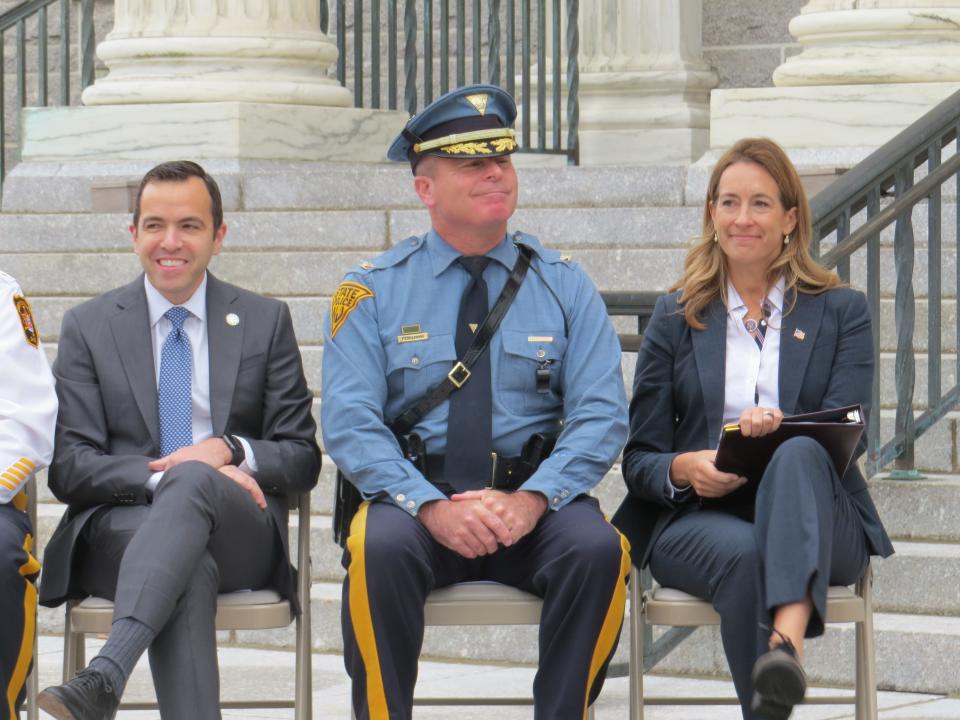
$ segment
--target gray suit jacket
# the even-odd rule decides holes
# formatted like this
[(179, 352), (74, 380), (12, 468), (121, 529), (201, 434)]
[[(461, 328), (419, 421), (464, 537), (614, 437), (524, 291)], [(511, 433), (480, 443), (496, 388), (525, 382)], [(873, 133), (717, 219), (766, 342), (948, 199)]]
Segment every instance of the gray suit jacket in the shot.
[[(681, 502), (696, 502), (694, 493), (686, 493), (680, 501), (671, 500), (667, 491), (667, 477), (673, 457), (684, 452), (716, 448), (723, 423), (726, 340), (726, 309), (719, 300), (707, 308), (705, 330), (693, 330), (686, 322), (678, 304), (679, 292), (660, 297), (645, 333), (638, 359), (630, 410), (631, 432), (623, 457), (623, 474), (629, 493), (612, 520), (631, 541), (634, 562), (641, 567), (647, 563), (654, 540), (675, 515)], [(795, 306), (782, 320), (779, 366), (779, 401), (781, 410), (788, 415), (861, 403), (869, 417), (874, 362), (870, 315), (864, 294), (844, 287), (813, 295), (798, 293)], [(872, 553), (887, 557), (893, 550), (859, 469), (853, 463), (840, 481), (857, 507)], [(857, 451), (857, 458), (867, 448), (864, 436)]]
[[(152, 473), (147, 464), (159, 456), (159, 424), (156, 379), (144, 281), (142, 276), (133, 282), (72, 308), (64, 317), (54, 371), (60, 405), (53, 458), (49, 472), (49, 486), (58, 499), (69, 505), (45, 552), (39, 601), (51, 607), (80, 594), (70, 578), (76, 540), (89, 517), (102, 505), (147, 504), (146, 483)], [(207, 301), (211, 412), (214, 437), (228, 432), (249, 439), (258, 467), (257, 476), (286, 551), (288, 512), (286, 495), (310, 490), (317, 482), (321, 459), (311, 407), (313, 399), (306, 382), (287, 304), (221, 282), (208, 272)], [(293, 571), (288, 562), (278, 569), (275, 579), (277, 590), (294, 599)], [(239, 315), (240, 322), (233, 327), (223, 320), (228, 313)]]

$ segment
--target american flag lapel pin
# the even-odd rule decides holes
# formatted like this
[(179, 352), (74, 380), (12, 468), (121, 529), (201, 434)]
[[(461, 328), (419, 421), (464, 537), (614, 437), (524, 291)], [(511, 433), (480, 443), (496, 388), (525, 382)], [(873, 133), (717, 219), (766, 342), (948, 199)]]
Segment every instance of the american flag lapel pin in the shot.
[(794, 330), (793, 335), (794, 338), (802, 342), (805, 338), (805, 332), (798, 328)]

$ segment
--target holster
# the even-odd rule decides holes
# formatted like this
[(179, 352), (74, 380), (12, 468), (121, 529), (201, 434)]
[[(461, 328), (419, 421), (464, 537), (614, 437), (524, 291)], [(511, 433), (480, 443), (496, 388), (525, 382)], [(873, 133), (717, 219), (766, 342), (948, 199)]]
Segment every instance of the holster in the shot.
[[(351, 522), (363, 500), (362, 495), (338, 468), (336, 475), (335, 486), (335, 500), (333, 522), (333, 536), (338, 545), (344, 547), (349, 535)], [(423, 440), (415, 433), (409, 433), (396, 436), (404, 457), (412, 463), (422, 474), (425, 470), (425, 450)]]

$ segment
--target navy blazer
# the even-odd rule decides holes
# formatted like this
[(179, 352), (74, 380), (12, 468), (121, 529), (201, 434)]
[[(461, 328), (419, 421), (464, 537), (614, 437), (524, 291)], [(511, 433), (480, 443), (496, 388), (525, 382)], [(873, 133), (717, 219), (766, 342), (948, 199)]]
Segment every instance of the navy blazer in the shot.
[[(643, 339), (638, 358), (630, 410), (631, 431), (621, 466), (629, 492), (612, 521), (630, 539), (635, 565), (645, 567), (655, 539), (685, 502), (697, 501), (694, 493), (685, 493), (678, 501), (670, 498), (666, 482), (673, 457), (684, 452), (717, 448), (723, 420), (726, 349), (726, 307), (717, 299), (705, 311), (705, 330), (695, 330), (686, 323), (677, 292), (659, 298)], [(816, 295), (797, 293), (795, 306), (782, 318), (779, 365), (779, 405), (785, 416), (860, 403), (869, 417), (874, 363), (870, 313), (863, 293), (847, 288), (836, 288)], [(861, 518), (871, 553), (885, 557), (894, 552), (859, 469), (853, 461), (840, 482), (850, 495)], [(865, 433), (854, 457), (859, 457), (866, 449)]]

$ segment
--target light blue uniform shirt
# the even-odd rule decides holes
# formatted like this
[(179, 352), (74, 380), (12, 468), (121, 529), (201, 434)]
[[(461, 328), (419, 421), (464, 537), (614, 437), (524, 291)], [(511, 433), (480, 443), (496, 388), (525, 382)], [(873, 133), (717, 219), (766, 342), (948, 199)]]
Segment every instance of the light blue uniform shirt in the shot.
[[(367, 499), (384, 495), (413, 515), (426, 502), (446, 497), (404, 458), (387, 424), (445, 378), (457, 359), (454, 340), (459, 304), (470, 275), (455, 261), (460, 254), (433, 230), (423, 236), (407, 238), (379, 257), (346, 274), (345, 283), (355, 283), (373, 294), (346, 306), (335, 303), (325, 322), (321, 417), (325, 447), (333, 460)], [(493, 406), (493, 449), (504, 457), (517, 456), (532, 433), (563, 429), (553, 453), (521, 487), (544, 494), (555, 511), (596, 485), (618, 456), (629, 432), (620, 361), (620, 346), (596, 288), (581, 269), (527, 234), (517, 238), (535, 251), (529, 272), (490, 345)], [(487, 255), (493, 259), (484, 274), (492, 307), (519, 255), (511, 238), (507, 237)], [(415, 428), (430, 454), (445, 454), (448, 400), (427, 414)], [(536, 391), (536, 369), (547, 361), (551, 372), (549, 393)]]

